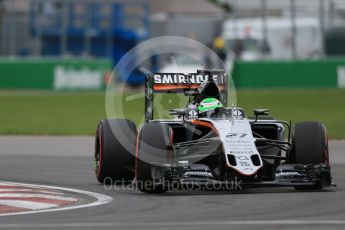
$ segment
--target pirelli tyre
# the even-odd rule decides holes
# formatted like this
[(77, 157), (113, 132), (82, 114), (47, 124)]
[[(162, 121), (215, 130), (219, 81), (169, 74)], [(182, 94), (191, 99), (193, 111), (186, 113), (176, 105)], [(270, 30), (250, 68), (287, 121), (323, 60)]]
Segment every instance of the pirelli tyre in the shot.
[[(107, 120), (101, 120), (97, 128), (95, 140), (95, 171), (97, 180), (101, 183), (109, 184), (120, 183), (128, 183), (134, 179), (135, 152), (137, 131), (135, 125), (132, 121), (123, 119), (111, 119)], [(121, 135), (114, 135), (113, 131), (118, 133)]]
[(171, 158), (172, 150), (172, 140), (173, 136), (172, 130), (169, 125), (161, 123), (145, 123), (138, 135), (137, 157), (136, 166), (136, 172), (137, 186), (140, 191), (147, 193), (163, 193), (167, 191), (167, 187), (164, 180), (164, 167), (162, 167), (163, 164), (168, 163)]
[[(326, 129), (322, 123), (318, 122), (303, 122), (295, 124), (292, 134), (292, 147), (290, 151), (288, 156), (290, 163), (307, 165), (312, 164), (329, 164), (328, 145), (328, 139)], [(318, 183), (313, 186), (295, 186), (295, 189), (299, 190), (320, 189), (323, 187), (321, 183)]]

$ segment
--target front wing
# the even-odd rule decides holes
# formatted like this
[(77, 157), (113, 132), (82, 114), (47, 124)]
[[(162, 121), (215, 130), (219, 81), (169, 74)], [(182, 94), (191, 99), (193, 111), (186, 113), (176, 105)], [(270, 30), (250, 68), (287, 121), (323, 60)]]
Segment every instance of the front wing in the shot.
[(311, 186), (317, 188), (335, 186), (332, 182), (330, 167), (328, 164), (307, 165), (287, 164), (283, 164), (277, 168), (274, 180), (270, 181), (263, 181), (253, 178), (244, 180), (244, 178), (234, 177), (227, 180), (217, 180), (213, 175), (212, 171), (205, 169), (189, 169), (191, 168), (175, 169), (171, 168), (165, 172), (165, 177), (167, 181), (174, 182), (181, 186), (178, 188), (210, 189), (240, 189), (248, 187), (280, 186)]

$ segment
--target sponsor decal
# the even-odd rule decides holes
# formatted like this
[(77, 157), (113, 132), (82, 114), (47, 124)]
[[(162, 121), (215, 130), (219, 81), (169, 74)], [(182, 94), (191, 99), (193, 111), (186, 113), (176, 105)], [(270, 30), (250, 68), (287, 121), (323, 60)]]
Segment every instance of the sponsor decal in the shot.
[[(208, 80), (208, 75), (203, 75), (191, 74), (187, 76), (183, 74), (170, 74), (168, 73), (164, 74), (160, 73), (162, 74), (154, 74), (154, 83), (157, 84), (199, 84), (204, 82)], [(223, 75), (213, 75), (213, 78), (216, 83), (220, 84), (224, 84), (223, 77)]]
[(297, 176), (302, 176), (300, 173), (296, 172), (285, 172), (281, 171), (281, 172), (275, 174), (276, 177), (281, 177), (288, 176), (286, 177)]
[(235, 156), (236, 160), (236, 163), (241, 167), (251, 168), (249, 169), (252, 170), (252, 166), (251, 162), (252, 163), (250, 158), (246, 155), (240, 155), (240, 156), (233, 154), (235, 152), (230, 151), (231, 155)]
[(236, 156), (235, 155), (236, 159), (240, 160), (244, 160), (247, 161), (250, 159), (246, 156)]
[(246, 167), (248, 168), (243, 168), (243, 171), (253, 171), (255, 169), (251, 168)]
[(92, 70), (87, 67), (84, 67), (80, 69), (76, 69), (71, 67), (68, 67), (57, 65), (54, 70), (54, 81), (53, 85), (54, 89), (60, 90), (67, 89), (101, 89), (103, 85), (103, 72), (99, 70)]
[(193, 110), (191, 110), (191, 112), (190, 110), (188, 114), (190, 119), (194, 119), (198, 117), (198, 115), (197, 111)]
[[(242, 167), (248, 167), (253, 166), (246, 161), (238, 161), (240, 162), (236, 162)], [(252, 168), (249, 169), (252, 170)], [(247, 170), (246, 168), (245, 170)]]
[(250, 155), (254, 154), (254, 151), (250, 150), (252, 151), (230, 151), (230, 154), (237, 155)]
[(205, 176), (212, 177), (212, 173), (203, 171), (188, 171), (183, 174), (186, 176)]
[(251, 162), (249, 158), (250, 157), (245, 156), (241, 155), (243, 156), (235, 156), (236, 160), (237, 163), (242, 167), (248, 167), (244, 170), (248, 170), (248, 169), (252, 170), (251, 166), (252, 166)]
[(249, 146), (250, 143), (251, 145), (253, 141), (251, 140), (247, 140), (235, 139), (237, 140), (231, 139), (227, 139), (226, 142), (236, 144), (247, 144)]
[(243, 138), (245, 137), (249, 134), (244, 133), (230, 133), (225, 136), (228, 138), (236, 138), (234, 137)]
[(202, 104), (206, 107), (211, 106), (217, 106), (219, 103), (216, 101), (212, 102), (205, 102)]
[(244, 119), (244, 113), (240, 110), (237, 109), (233, 110), (233, 118), (236, 120), (240, 120)]

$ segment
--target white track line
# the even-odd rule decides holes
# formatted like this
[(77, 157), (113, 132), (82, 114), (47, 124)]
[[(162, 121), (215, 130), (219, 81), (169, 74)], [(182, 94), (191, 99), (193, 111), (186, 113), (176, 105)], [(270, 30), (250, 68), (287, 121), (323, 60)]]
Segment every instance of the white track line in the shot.
[[(0, 228), (50, 228), (54, 227), (65, 228), (76, 228), (95, 227), (93, 228), (102, 227), (170, 227), (209, 226), (224, 226), (245, 225), (249, 226), (256, 225), (267, 225), (271, 226), (276, 225), (290, 225), (294, 226), (299, 225), (345, 225), (345, 220), (245, 220), (241, 221), (188, 221), (166, 222), (136, 222), (128, 223), (124, 222), (104, 223), (62, 223), (40, 224), (0, 224)], [(327, 226), (324, 227), (327, 228)]]
[(10, 216), (28, 214), (33, 214), (49, 212), (64, 211), (78, 209), (92, 207), (106, 204), (111, 203), (113, 199), (109, 196), (98, 193), (91, 192), (83, 190), (53, 186), (38, 185), (36, 184), (19, 183), (0, 181), (0, 183), (11, 185), (22, 186), (29, 186), (35, 188), (41, 188), (52, 189), (69, 192), (73, 193), (80, 194), (92, 197), (96, 199), (94, 202), (86, 204), (72, 206), (64, 207), (60, 207), (49, 209), (42, 210), (26, 211), (22, 212), (10, 213), (0, 214), (0, 217), (5, 216)]

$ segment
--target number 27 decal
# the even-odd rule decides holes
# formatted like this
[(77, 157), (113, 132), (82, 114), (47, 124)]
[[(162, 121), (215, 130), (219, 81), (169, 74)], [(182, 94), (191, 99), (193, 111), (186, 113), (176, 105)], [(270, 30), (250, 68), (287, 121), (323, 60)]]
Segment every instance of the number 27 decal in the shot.
[(226, 135), (226, 137), (231, 138), (236, 138), (234, 137), (243, 138), (245, 137), (249, 134), (244, 133), (230, 133)]

